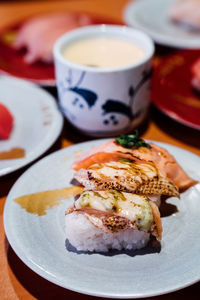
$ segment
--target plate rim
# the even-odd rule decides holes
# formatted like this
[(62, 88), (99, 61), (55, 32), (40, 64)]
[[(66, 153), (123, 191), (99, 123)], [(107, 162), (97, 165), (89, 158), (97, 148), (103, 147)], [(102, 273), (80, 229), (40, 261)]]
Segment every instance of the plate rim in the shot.
[(147, 34), (158, 44), (165, 46), (167, 46), (179, 49), (199, 49), (200, 47), (200, 42), (192, 41), (187, 44), (184, 41), (180, 42), (180, 39), (177, 43), (175, 39), (169, 37), (165, 38), (161, 33), (157, 32), (154, 31), (141, 24), (135, 20), (134, 20), (133, 16), (137, 11), (141, 4), (142, 3), (146, 3), (148, 9), (149, 2), (148, 4), (148, 1), (142, 0), (139, 1), (131, 0), (125, 7), (122, 14), (124, 22), (129, 26), (142, 30)]
[(47, 144), (46, 142), (46, 145), (42, 143), (36, 153), (27, 159), (26, 157), (25, 157), (18, 166), (17, 163), (14, 167), (9, 167), (9, 170), (4, 169), (0, 170), (0, 178), (4, 176), (14, 172), (24, 167), (30, 163), (34, 161), (46, 152), (54, 143), (57, 139), (61, 132), (64, 124), (64, 118), (58, 108), (55, 97), (45, 90), (33, 83), (32, 82), (23, 80), (15, 77), (9, 76), (1, 76), (0, 74), (0, 81), (5, 79), (7, 81), (8, 79), (11, 83), (15, 83), (19, 82), (22, 85), (24, 85), (33, 89), (35, 89), (39, 90), (42, 94), (46, 94), (49, 100), (48, 100), (55, 113), (56, 121), (54, 128), (52, 128), (52, 134), (51, 132), (52, 137), (50, 141), (49, 139)]
[(26, 81), (30, 83), (32, 83), (39, 86), (40, 87), (56, 87), (56, 80), (55, 78), (49, 79), (31, 79), (24, 77), (18, 77), (0, 68), (0, 76), (8, 76), (14, 79)]
[[(126, 299), (135, 298), (142, 298), (162, 295), (177, 291), (188, 287), (198, 282), (199, 282), (200, 278), (195, 278), (183, 286), (181, 286), (178, 284), (172, 288), (161, 291), (157, 293), (153, 292), (152, 293), (138, 294), (109, 294), (105, 292), (101, 293), (90, 292), (86, 289), (82, 288), (80, 289), (69, 286), (65, 283), (65, 284), (58, 280), (54, 277), (50, 275), (46, 272), (39, 268), (38, 264), (35, 264), (24, 255), (22, 251), (17, 247), (15, 243), (15, 239), (12, 239), (12, 233), (9, 228), (10, 226), (7, 221), (8, 219), (7, 217), (9, 213), (9, 206), (13, 202), (11, 197), (15, 190), (17, 185), (22, 181), (22, 182), (27, 175), (32, 172), (32, 168), (46, 160), (51, 159), (52, 156), (57, 155), (57, 153), (68, 151), (68, 149), (76, 148), (84, 144), (93, 143), (99, 143), (110, 140), (112, 139), (94, 139), (96, 140), (87, 141), (72, 145), (62, 149), (56, 151), (41, 159), (35, 164), (28, 168), (18, 179), (9, 192), (4, 208), (3, 215), (3, 221), (5, 233), (8, 241), (10, 245), (16, 254), (23, 262), (27, 266), (33, 271), (45, 279), (59, 286), (72, 291), (87, 295), (99, 297), (116, 298)], [(161, 146), (165, 146), (166, 145), (181, 151), (189, 153), (200, 161), (200, 157), (192, 152), (191, 152), (180, 147), (174, 146), (174, 145), (158, 141), (152, 140), (147, 139), (147, 141), (151, 141)]]
[(178, 123), (182, 124), (183, 125), (196, 130), (200, 130), (200, 125), (197, 125), (191, 122), (187, 121), (179, 115), (172, 110), (169, 109), (165, 107), (160, 103), (156, 101), (152, 98), (152, 103), (163, 113), (167, 116), (169, 117)]

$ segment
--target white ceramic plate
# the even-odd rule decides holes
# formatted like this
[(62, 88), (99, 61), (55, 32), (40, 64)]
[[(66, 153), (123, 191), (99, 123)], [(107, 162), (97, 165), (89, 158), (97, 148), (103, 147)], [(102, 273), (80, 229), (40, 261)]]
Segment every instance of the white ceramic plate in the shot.
[[(105, 297), (120, 298), (137, 298), (163, 294), (180, 289), (198, 281), (200, 277), (200, 237), (199, 233), (200, 223), (200, 183), (181, 194), (181, 199), (171, 198), (167, 202), (177, 206), (178, 212), (162, 219), (164, 232), (160, 252), (156, 252), (149, 248), (132, 253), (122, 253), (105, 255), (96, 253), (90, 254), (82, 254), (74, 252), (65, 246), (65, 211), (73, 203), (73, 199), (62, 200), (60, 205), (47, 210), (47, 214), (42, 216), (29, 213), (14, 201), (15, 198), (24, 195), (52, 189), (58, 189), (69, 186), (73, 175), (73, 170), (69, 168), (79, 150), (87, 151), (92, 146), (101, 144), (104, 140), (98, 140), (75, 145), (56, 152), (42, 159), (23, 174), (12, 188), (7, 199), (4, 212), (4, 224), (7, 237), (11, 246), (24, 263), (41, 276), (56, 284), (71, 290), (86, 294)], [(174, 155), (184, 168), (193, 178), (200, 179), (200, 158), (193, 154), (167, 144), (158, 143), (158, 145), (164, 146)]]
[(158, 43), (166, 46), (170, 46), (180, 48), (200, 48), (200, 34), (190, 32), (184, 29), (184, 27), (178, 26), (172, 23), (169, 18), (168, 13), (170, 7), (176, 0), (139, 0), (129, 3), (124, 10), (124, 20), (126, 24), (135, 28), (141, 29), (152, 37), (154, 41)]
[(55, 141), (61, 132), (63, 124), (63, 118), (57, 107), (55, 100), (51, 95), (44, 90), (31, 83), (17, 79), (1, 76), (0, 79), (0, 102), (6, 105), (14, 117), (14, 127), (11, 135), (8, 140), (0, 140), (0, 152), (6, 152), (14, 148), (21, 148), (25, 150), (25, 157), (17, 159), (0, 160), (0, 177), (10, 173), (26, 165), (34, 160), (44, 153)]

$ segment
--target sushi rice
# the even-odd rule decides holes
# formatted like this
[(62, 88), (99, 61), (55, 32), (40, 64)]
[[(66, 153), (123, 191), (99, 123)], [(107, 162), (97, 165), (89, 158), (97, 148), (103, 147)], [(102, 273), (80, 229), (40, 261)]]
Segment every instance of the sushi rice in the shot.
[(149, 240), (150, 236), (148, 232), (130, 228), (123, 230), (114, 233), (105, 231), (99, 228), (92, 224), (84, 214), (80, 214), (76, 212), (65, 215), (66, 229), (66, 235), (71, 245), (73, 245), (78, 251), (101, 252), (106, 252), (111, 249), (122, 250), (122, 249), (129, 250), (133, 250), (140, 249), (146, 246)]

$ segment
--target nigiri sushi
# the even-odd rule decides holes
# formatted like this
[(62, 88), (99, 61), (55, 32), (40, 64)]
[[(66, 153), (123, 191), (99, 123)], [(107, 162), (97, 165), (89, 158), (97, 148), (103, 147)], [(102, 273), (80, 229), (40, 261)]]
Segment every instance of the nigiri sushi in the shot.
[(200, 31), (200, 1), (198, 0), (178, 0), (171, 6), (169, 12), (169, 16), (173, 22), (179, 25), (181, 25), (185, 28), (192, 31)]
[[(147, 144), (144, 140), (138, 138), (137, 133), (134, 135), (123, 136), (114, 140), (109, 141), (99, 146), (95, 147), (75, 160), (71, 167), (75, 170), (86, 169), (96, 163), (98, 164), (113, 161), (119, 161), (122, 159), (135, 160), (139, 160), (148, 162), (154, 164), (159, 171), (162, 175), (168, 178), (180, 189), (185, 189), (190, 187), (198, 182), (188, 176), (175, 159), (167, 150), (152, 143)], [(136, 141), (141, 140), (140, 143)]]
[(148, 143), (138, 137), (137, 131), (135, 134), (120, 137), (93, 148), (88, 152), (80, 157), (73, 163), (72, 167), (75, 171), (74, 178), (85, 188), (75, 204), (66, 211), (66, 236), (70, 243), (79, 251), (93, 251), (104, 252), (110, 249), (124, 250), (132, 250), (139, 249), (146, 246), (151, 235), (155, 236), (158, 241), (161, 241), (162, 235), (162, 225), (159, 211), (160, 197), (163, 195), (179, 197), (179, 188), (186, 188), (196, 183), (196, 181), (190, 178), (184, 171), (168, 151), (152, 143)]
[(124, 250), (133, 250), (142, 248), (146, 246), (151, 235), (155, 236), (158, 241), (161, 241), (162, 235), (162, 225), (159, 211), (156, 205), (145, 196), (141, 195), (137, 195), (130, 193), (126, 193), (113, 190), (106, 191), (100, 191), (96, 192), (92, 191), (84, 191), (76, 201), (73, 207), (69, 208), (66, 214), (66, 236), (70, 243), (79, 251), (92, 251), (105, 252), (111, 249)]
[(26, 48), (27, 51), (23, 59), (29, 64), (34, 63), (39, 60), (48, 63), (53, 63), (53, 46), (56, 40), (63, 34), (73, 29), (84, 26), (92, 24), (93, 20), (87, 15), (78, 13), (66, 12), (54, 12), (38, 16), (33, 17), (26, 21), (24, 23), (17, 33), (17, 36), (13, 46), (17, 49)]
[(82, 184), (86, 189), (95, 191), (100, 190), (113, 189), (126, 192), (149, 195), (165, 195), (179, 197), (179, 192), (177, 186), (173, 184), (173, 182), (167, 178), (161, 175), (155, 166), (146, 162), (142, 162), (136, 163), (134, 161), (130, 162), (124, 161), (112, 161), (107, 163), (95, 164), (86, 169), (81, 169), (75, 173), (74, 178)]

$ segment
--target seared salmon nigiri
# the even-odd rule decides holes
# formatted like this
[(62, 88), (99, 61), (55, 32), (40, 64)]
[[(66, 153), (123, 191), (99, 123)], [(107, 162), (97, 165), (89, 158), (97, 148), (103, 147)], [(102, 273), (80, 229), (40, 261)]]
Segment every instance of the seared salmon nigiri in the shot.
[(171, 180), (161, 175), (155, 166), (147, 162), (143, 162), (135, 163), (134, 161), (130, 162), (122, 161), (112, 161), (99, 164), (95, 164), (91, 166), (87, 169), (81, 169), (76, 172), (74, 178), (78, 181), (85, 186), (85, 189), (96, 190), (101, 190), (114, 189), (120, 191), (149, 195), (163, 195), (174, 196), (179, 197), (179, 192), (177, 186), (173, 184)]
[(123, 159), (127, 159), (134, 162), (139, 161), (148, 163), (154, 165), (162, 176), (168, 178), (180, 189), (185, 189), (197, 183), (197, 182), (188, 176), (175, 159), (167, 150), (152, 143), (147, 144), (144, 140), (138, 138), (137, 131), (135, 135), (123, 136), (114, 140), (109, 141), (97, 147), (92, 148), (91, 150), (80, 157), (73, 163), (72, 168), (75, 170), (86, 169), (95, 164), (107, 163), (108, 162), (119, 161)]
[(107, 251), (110, 249), (126, 249), (128, 250), (139, 249), (143, 247), (148, 243), (150, 235), (154, 235), (159, 242), (162, 237), (162, 227), (159, 210), (155, 204), (149, 200), (147, 196), (139, 195), (128, 193), (120, 192), (113, 190), (109, 190), (107, 191), (100, 191), (96, 192), (92, 191), (84, 191), (76, 201), (73, 207), (69, 208), (66, 214), (66, 232), (69, 242), (79, 250), (88, 251)]
[(81, 251), (107, 251), (110, 249), (119, 249), (132, 250), (139, 249), (146, 246), (152, 234), (160, 243), (162, 236), (162, 225), (158, 207), (160, 203), (161, 194), (162, 195), (179, 197), (179, 188), (186, 188), (195, 184), (197, 182), (188, 176), (170, 153), (166, 150), (152, 143), (148, 144), (142, 139), (138, 138), (138, 131), (134, 134), (120, 137), (93, 148), (87, 153), (77, 159), (72, 166), (76, 171), (73, 177), (85, 188), (79, 198), (75, 201), (73, 206), (68, 209), (65, 215), (66, 221), (66, 232), (67, 238), (72, 245)]

